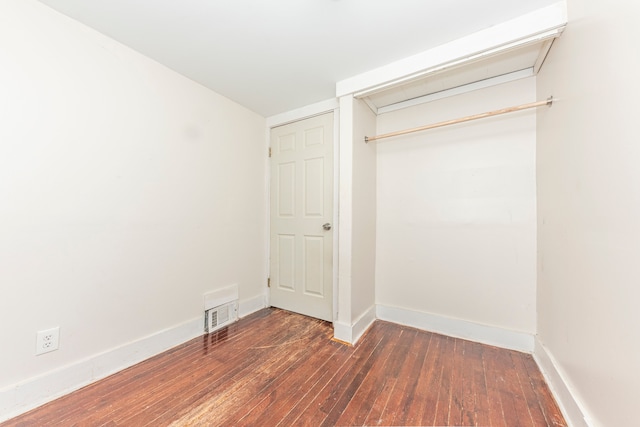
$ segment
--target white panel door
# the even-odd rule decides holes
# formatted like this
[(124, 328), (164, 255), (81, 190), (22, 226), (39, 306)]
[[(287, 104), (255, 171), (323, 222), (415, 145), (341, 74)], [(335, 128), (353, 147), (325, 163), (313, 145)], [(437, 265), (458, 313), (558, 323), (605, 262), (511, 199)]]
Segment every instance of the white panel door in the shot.
[(273, 306), (329, 321), (333, 320), (332, 300), (333, 284), (332, 279), (333, 219), (333, 112), (272, 129), (271, 133), (270, 246), (270, 301)]

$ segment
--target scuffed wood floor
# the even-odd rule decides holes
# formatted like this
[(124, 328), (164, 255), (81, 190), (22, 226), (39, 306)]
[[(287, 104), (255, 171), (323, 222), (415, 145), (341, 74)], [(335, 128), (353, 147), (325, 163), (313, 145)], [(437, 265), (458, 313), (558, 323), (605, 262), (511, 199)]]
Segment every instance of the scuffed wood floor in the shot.
[(221, 331), (198, 338), (2, 424), (0, 426), (273, 426), (396, 425), (443, 426), (562, 426), (566, 424), (532, 357), (528, 355), (380, 321), (376, 322), (354, 348), (331, 341), (331, 324), (277, 309), (264, 309)]

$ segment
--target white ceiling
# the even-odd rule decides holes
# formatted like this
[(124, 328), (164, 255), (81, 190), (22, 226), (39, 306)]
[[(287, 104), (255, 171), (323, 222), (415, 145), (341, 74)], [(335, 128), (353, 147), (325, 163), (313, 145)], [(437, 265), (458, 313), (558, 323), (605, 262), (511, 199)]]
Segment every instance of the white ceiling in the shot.
[(172, 0), (38, 0), (93, 28), (266, 117), (334, 97), (336, 82), (448, 42), (557, 2), (557, 0)]

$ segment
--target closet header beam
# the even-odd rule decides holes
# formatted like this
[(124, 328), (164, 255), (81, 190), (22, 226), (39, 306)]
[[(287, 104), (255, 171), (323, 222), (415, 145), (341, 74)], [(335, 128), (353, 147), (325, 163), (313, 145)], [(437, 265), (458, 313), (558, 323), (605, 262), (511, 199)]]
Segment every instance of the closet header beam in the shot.
[(538, 107), (546, 105), (551, 106), (553, 102), (553, 97), (550, 97), (546, 100), (501, 109), (469, 116), (461, 118), (449, 120), (419, 127), (368, 137), (365, 136), (365, 142), (367, 143), (371, 141), (418, 132), (436, 128), (470, 121), (494, 116)]

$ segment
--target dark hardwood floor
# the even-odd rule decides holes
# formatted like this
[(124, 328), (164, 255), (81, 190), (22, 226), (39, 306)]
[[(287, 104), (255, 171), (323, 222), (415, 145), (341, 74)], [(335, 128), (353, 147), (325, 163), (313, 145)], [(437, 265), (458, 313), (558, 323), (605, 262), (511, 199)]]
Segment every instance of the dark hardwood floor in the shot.
[(566, 424), (538, 368), (530, 355), (422, 331), (381, 321), (376, 322), (354, 348), (333, 341), (331, 324), (277, 309), (264, 309), (221, 331), (198, 338), (4, 423), (0, 426), (163, 426), (167, 425), (230, 426), (335, 426), (373, 425), (466, 426), (562, 426)]

